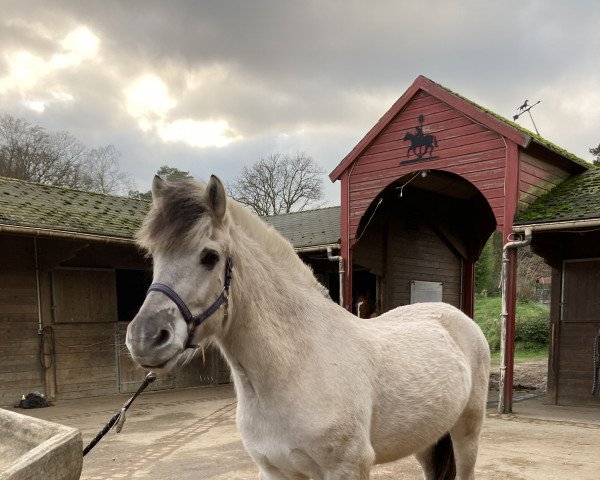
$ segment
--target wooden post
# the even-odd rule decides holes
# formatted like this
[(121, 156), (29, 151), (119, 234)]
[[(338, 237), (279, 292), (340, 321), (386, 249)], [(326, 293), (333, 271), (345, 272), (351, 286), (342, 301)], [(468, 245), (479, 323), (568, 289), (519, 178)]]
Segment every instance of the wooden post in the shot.
[(43, 341), (43, 346), (39, 353), (42, 355), (41, 362), (43, 366), (43, 372), (45, 380), (45, 392), (46, 396), (49, 400), (54, 401), (58, 393), (56, 388), (57, 382), (56, 375), (55, 354), (55, 349), (52, 316), (52, 299), (50, 273), (47, 271), (40, 271), (40, 298), (43, 329), (43, 334), (40, 334), (40, 341)]
[(473, 318), (474, 312), (475, 278), (475, 261), (470, 258), (465, 260), (464, 266), (463, 283), (463, 312), (470, 317)]
[(517, 255), (516, 248), (527, 245), (526, 241), (520, 242), (510, 241), (513, 230), (512, 226), (517, 209), (519, 190), (518, 191), (520, 166), (518, 145), (512, 141), (507, 143), (506, 152), (504, 213), (503, 238), (503, 259), (502, 263), (503, 281), (502, 333), (501, 331), (502, 341), (500, 383), (500, 395), (498, 409), (500, 413), (512, 413), (514, 357), (514, 346), (516, 307), (516, 278)]
[(343, 294), (343, 307), (352, 312), (352, 252), (350, 244), (349, 199), (349, 181), (348, 170), (342, 174), (341, 181), (341, 224), (340, 241), (341, 245), (340, 252), (344, 262), (344, 281), (339, 293)]
[(550, 320), (550, 332), (547, 386), (547, 399), (553, 404), (557, 404), (557, 392), (559, 369), (558, 361), (559, 357), (560, 319), (563, 267), (562, 262), (558, 268), (553, 266), (552, 270), (551, 291)]

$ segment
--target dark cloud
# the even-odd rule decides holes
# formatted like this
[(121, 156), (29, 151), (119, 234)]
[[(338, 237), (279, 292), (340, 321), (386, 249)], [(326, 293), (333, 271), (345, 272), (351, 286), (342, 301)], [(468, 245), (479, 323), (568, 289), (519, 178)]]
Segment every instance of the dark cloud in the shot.
[[(420, 73), (508, 117), (525, 98), (542, 98), (537, 115), (554, 141), (588, 159), (587, 149), (599, 142), (600, 114), (585, 105), (585, 89), (591, 92), (600, 82), (597, 54), (600, 49), (600, 4), (591, 0), (574, 3), (560, 0), (488, 2), (472, 0), (457, 2), (426, 0), (420, 2), (337, 0), (330, 1), (254, 0), (218, 2), (140, 0), (110, 1), (23, 0), (19, 2), (4, 2), (0, 31), (0, 94), (4, 112), (26, 116), (53, 130), (68, 130), (90, 146), (112, 143), (122, 152), (123, 169), (131, 172), (142, 186), (160, 165), (169, 164), (201, 176), (219, 172), (225, 179), (234, 177), (243, 165), (276, 151), (305, 151), (328, 169), (332, 169)], [(27, 51), (48, 65), (62, 49), (61, 40), (76, 27), (85, 26), (100, 39), (98, 56), (74, 67), (48, 71), (35, 85), (2, 91), (2, 80), (11, 72), (7, 52)], [(181, 142), (164, 142), (160, 137), (160, 125), (184, 119), (199, 121), (225, 121), (239, 139), (225, 147), (192, 147)], [(144, 131), (127, 109), (125, 92), (140, 76), (153, 74), (165, 84), (174, 107), (151, 115), (157, 120)], [(24, 107), (24, 102), (44, 100), (47, 108), (40, 114)]]

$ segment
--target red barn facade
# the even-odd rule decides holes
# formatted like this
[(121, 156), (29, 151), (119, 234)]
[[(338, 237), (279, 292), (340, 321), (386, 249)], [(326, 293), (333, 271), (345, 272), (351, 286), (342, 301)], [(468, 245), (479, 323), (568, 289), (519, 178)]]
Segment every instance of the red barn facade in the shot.
[[(352, 309), (353, 298), (374, 283), (371, 295), (375, 295), (378, 309), (382, 311), (422, 298), (453, 303), (472, 317), (474, 296), (474, 266), (488, 237), (496, 230), (501, 231), (505, 244), (515, 239), (513, 225), (516, 215), (570, 176), (585, 171), (589, 164), (563, 150), (424, 77), (420, 76), (330, 174), (331, 181), (341, 181), (341, 254), (345, 260), (344, 297), (346, 308)], [(514, 333), (516, 251), (508, 250), (508, 342), (512, 345)], [(507, 384), (512, 388), (512, 352), (507, 357)]]

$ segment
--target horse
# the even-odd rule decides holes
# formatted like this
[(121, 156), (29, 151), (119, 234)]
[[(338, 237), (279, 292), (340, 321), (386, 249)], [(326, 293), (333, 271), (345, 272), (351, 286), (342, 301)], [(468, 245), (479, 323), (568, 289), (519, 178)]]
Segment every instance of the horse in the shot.
[(137, 315), (127, 327), (126, 345), (136, 363), (161, 375), (175, 367), (199, 341), (216, 343), (230, 367), (237, 398), (236, 424), (246, 450), (258, 466), (260, 480), (368, 480), (372, 466), (415, 454), (426, 479), (473, 479), (488, 390), (490, 356), (488, 344), (477, 324), (459, 310), (445, 303), (423, 303), (396, 308), (373, 319), (359, 319), (327, 297), (309, 267), (300, 260), (289, 241), (236, 201), (228, 198), (220, 180), (213, 175), (207, 184), (187, 180), (172, 182), (155, 177), (152, 186), (153, 203), (136, 237), (138, 243), (153, 259), (153, 282)]
[(364, 293), (359, 293), (356, 297), (355, 303), (355, 307), (356, 315), (360, 318), (371, 318), (376, 316), (376, 305), (369, 292)]
[[(416, 154), (419, 159), (426, 155), (428, 151), (430, 157), (433, 152), (434, 146), (437, 147), (438, 145), (436, 137), (434, 135), (424, 134), (418, 135), (407, 132), (403, 138), (404, 141), (411, 140), (411, 145), (407, 151), (407, 156), (411, 155), (410, 154), (411, 150)], [(419, 147), (419, 153), (415, 150)], [(423, 151), (423, 147), (425, 147)]]

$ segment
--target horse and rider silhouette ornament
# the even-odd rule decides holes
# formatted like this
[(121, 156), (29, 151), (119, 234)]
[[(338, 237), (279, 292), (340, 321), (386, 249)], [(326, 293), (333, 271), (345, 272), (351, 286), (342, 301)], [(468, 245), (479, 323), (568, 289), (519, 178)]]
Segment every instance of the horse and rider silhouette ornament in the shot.
[(402, 162), (403, 164), (419, 162), (428, 154), (427, 160), (432, 160), (438, 158), (432, 156), (434, 148), (439, 146), (436, 138), (434, 135), (426, 134), (423, 131), (424, 115), (419, 115), (418, 120), (420, 125), (415, 128), (415, 133), (407, 132), (402, 140), (406, 141), (410, 141), (411, 144), (407, 151), (407, 157), (411, 157), (411, 151), (417, 158), (411, 158)]

